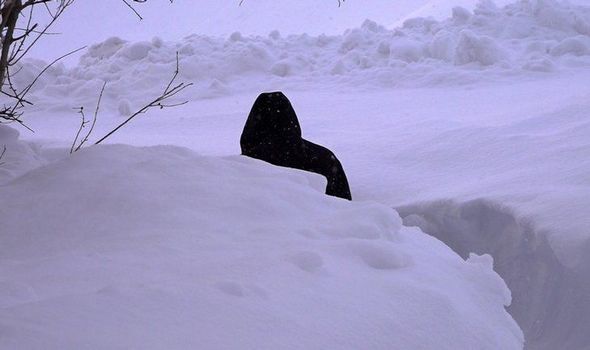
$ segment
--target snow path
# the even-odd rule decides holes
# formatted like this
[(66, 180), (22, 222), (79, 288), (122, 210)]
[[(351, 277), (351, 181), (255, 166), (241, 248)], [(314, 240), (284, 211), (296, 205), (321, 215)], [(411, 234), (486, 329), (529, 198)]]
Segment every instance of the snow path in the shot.
[[(590, 262), (581, 263), (579, 268), (570, 268), (560, 263), (543, 233), (536, 230), (533, 225), (514, 214), (513, 210), (486, 200), (474, 200), (461, 203), (450, 201), (429, 202), (397, 208), (404, 221), (404, 225), (416, 226), (444, 242), (462, 257), (467, 258), (471, 252), (493, 255), (495, 262), (494, 268), (504, 279), (512, 292), (513, 302), (508, 309), (526, 335), (528, 349), (587, 349), (590, 342), (590, 336), (587, 331), (590, 324), (587, 317), (590, 313), (590, 285), (588, 281)], [(586, 244), (585, 252), (590, 249), (590, 245)]]

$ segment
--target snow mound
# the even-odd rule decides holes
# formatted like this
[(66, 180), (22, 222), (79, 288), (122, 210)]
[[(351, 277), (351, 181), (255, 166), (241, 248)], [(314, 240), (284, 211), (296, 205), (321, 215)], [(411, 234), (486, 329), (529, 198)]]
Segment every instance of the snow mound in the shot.
[[(530, 76), (531, 72), (544, 73), (576, 67), (590, 67), (590, 8), (551, 0), (523, 1), (499, 8), (490, 1), (481, 1), (473, 11), (456, 6), (448, 19), (440, 21), (430, 18), (414, 18), (404, 21), (401, 27), (391, 30), (367, 19), (360, 28), (347, 30), (341, 35), (327, 35), (311, 36), (307, 34), (282, 36), (275, 30), (267, 36), (248, 36), (235, 32), (226, 38), (191, 35), (178, 42), (168, 42), (156, 37), (152, 41), (128, 42), (119, 38), (111, 38), (90, 47), (75, 67), (68, 69), (59, 66), (49, 71), (37, 88), (37, 93), (46, 97), (46, 103), (67, 102), (76, 106), (89, 95), (96, 96), (104, 79), (108, 82), (107, 98), (132, 101), (147, 95), (159, 94), (174, 71), (178, 51), (182, 79), (197, 83), (189, 99), (212, 97), (243, 90), (279, 88), (313, 82), (325, 84), (351, 84), (371, 87), (453, 85), (520, 76)], [(36, 61), (14, 77), (16, 85), (22, 84), (43, 66)]]
[(186, 149), (169, 146), (138, 148), (129, 146), (115, 145), (88, 148), (67, 158), (32, 171), (0, 187), (0, 198), (11, 198), (11, 205), (0, 208), (0, 324), (3, 329), (0, 348), (91, 348), (310, 349), (459, 349), (522, 349), (522, 332), (503, 307), (510, 304), (511, 294), (500, 277), (492, 271), (492, 258), (473, 256), (466, 262), (438, 241), (413, 228), (403, 227), (396, 211), (372, 202), (350, 202), (323, 195), (317, 176), (240, 157), (218, 158), (200, 156)]
[(19, 132), (16, 130), (5, 125), (0, 124), (0, 154), (4, 153), (0, 161), (0, 184), (4, 183), (33, 169), (45, 163), (40, 154), (40, 149), (35, 144), (29, 143), (19, 140)]
[[(590, 326), (590, 282), (588, 278), (588, 261), (574, 269), (561, 264), (544, 234), (529, 222), (518, 217), (514, 211), (490, 201), (479, 199), (460, 203), (453, 201), (437, 201), (417, 204), (398, 208), (405, 225), (416, 226), (444, 242), (457, 253), (463, 257), (473, 261), (472, 253), (493, 255), (496, 266), (495, 270), (504, 280), (512, 292), (512, 302), (508, 310), (518, 323), (525, 334), (527, 349), (586, 349), (590, 343), (590, 336), (587, 331)], [(488, 263), (484, 258), (481, 263)]]

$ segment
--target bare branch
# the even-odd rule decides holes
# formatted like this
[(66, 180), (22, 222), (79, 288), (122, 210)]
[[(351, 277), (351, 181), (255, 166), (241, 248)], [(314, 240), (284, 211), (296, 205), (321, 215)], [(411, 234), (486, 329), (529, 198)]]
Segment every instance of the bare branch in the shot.
[(22, 51), (19, 56), (15, 56), (12, 61), (10, 65), (13, 65), (24, 57), (38, 41), (42, 37), (45, 35), (50, 28), (54, 25), (57, 20), (63, 13), (75, 0), (59, 0), (60, 2), (57, 9), (56, 13), (54, 13), (50, 22), (44, 26), (44, 28), (40, 31), (36, 32), (36, 36), (30, 44), (24, 49)]
[(85, 116), (83, 112), (83, 107), (80, 107), (80, 111), (78, 112), (82, 114), (82, 119), (81, 126), (74, 140), (70, 153), (76, 152), (76, 151), (80, 150), (83, 145), (87, 142), (95, 127), (102, 99), (105, 89), (107, 82), (105, 81), (101, 89), (95, 111), (94, 112), (92, 123), (88, 131), (85, 136), (81, 141), (78, 146), (75, 146), (81, 131), (85, 126), (87, 122), (85, 120)]
[(82, 107), (77, 108), (78, 112), (81, 116), (81, 121), (80, 125), (73, 142), (70, 149), (70, 154), (74, 153), (78, 139), (80, 135), (82, 130), (85, 126), (87, 122), (85, 118), (84, 109), (83, 105)]
[[(143, 20), (143, 18), (139, 12), (129, 3), (129, 0), (120, 0), (141, 20)], [(145, 3), (149, 0), (131, 0), (132, 2), (139, 3)], [(171, 4), (172, 2), (173, 4), (173, 0), (169, 0)]]
[(176, 68), (172, 78), (171, 79), (162, 94), (138, 110), (106, 135), (94, 143), (99, 144), (109, 137), (137, 116), (145, 113), (150, 109), (156, 107), (162, 109), (181, 105), (186, 103), (189, 101), (175, 104), (164, 104), (163, 102), (176, 95), (187, 88), (193, 85), (193, 83), (184, 83), (174, 84), (179, 74), (179, 56), (177, 51), (176, 56)]
[(27, 31), (31, 33), (33, 33), (45, 35), (60, 35), (64, 33), (59, 32), (47, 32), (43, 33), (39, 31), (29, 28), (15, 28), (16, 31), (20, 31), (24, 32)]
[[(4, 105), (0, 110), (0, 122), (16, 122), (30, 130), (21, 120), (22, 113), (20, 109), (32, 103), (26, 100), (26, 96), (41, 76), (54, 64), (58, 61), (80, 50), (75, 50), (58, 58), (46, 67), (19, 93), (14, 86), (10, 77), (16, 73), (10, 71), (30, 50), (38, 41), (41, 37), (51, 34), (48, 30), (75, 0), (10, 0), (8, 1), (0, 1), (0, 93), (8, 97), (13, 101), (11, 106)], [(45, 7), (49, 16), (48, 23), (41, 26), (33, 21), (35, 5), (41, 5)], [(50, 6), (53, 2), (55, 11), (51, 10)], [(20, 20), (21, 16), (27, 19)], [(24, 25), (18, 26), (21, 21)], [(15, 35), (18, 31), (19, 35)]]
[[(5, 154), (7, 149), (6, 145), (3, 145), (3, 148), (1, 152), (0, 153), (0, 160), (2, 160), (2, 158), (3, 158)], [(4, 162), (0, 162), (0, 166), (4, 165), (6, 163)]]
[(14, 94), (15, 103), (10, 107), (3, 106), (5, 107), (0, 110), (0, 119), (4, 119), (9, 121), (16, 122), (20, 124), (25, 127), (31, 131), (34, 131), (28, 127), (24, 124), (20, 118), (20, 116), (23, 114), (17, 111), (21, 108), (24, 107), (24, 103), (31, 103), (25, 100), (27, 95), (38, 80), (48, 69), (59, 61), (85, 48), (86, 47), (81, 47), (57, 58), (40, 71), (37, 75), (20, 93), (15, 90), (11, 83), (9, 84)]
[[(132, 10), (137, 17), (141, 20), (143, 20), (143, 18), (137, 10), (126, 0), (122, 0), (123, 3)], [(138, 2), (146, 2), (144, 1), (135, 1)]]
[[(0, 0), (0, 94), (9, 98), (12, 102), (0, 107), (0, 123), (17, 123), (30, 130), (22, 121), (23, 109), (32, 103), (27, 100), (27, 96), (40, 77), (52, 66), (58, 61), (83, 49), (81, 48), (70, 52), (60, 57), (49, 64), (26, 86), (20, 91), (14, 85), (11, 78), (22, 68), (18, 64), (30, 51), (41, 38), (47, 35), (56, 35), (50, 29), (62, 15), (76, 0)], [(160, 100), (151, 101), (157, 104), (173, 96), (181, 90), (185, 88), (190, 84), (180, 84), (173, 87), (178, 71), (178, 66), (174, 77), (170, 82)], [(105, 86), (103, 85), (93, 120), (93, 123), (85, 137), (80, 138), (84, 134), (80, 129), (74, 144), (73, 151), (80, 149), (92, 132)], [(142, 17), (132, 4), (141, 4), (149, 2), (149, 0), (121, 0), (142, 20)], [(179, 104), (161, 104), (160, 108), (172, 107)], [(41, 11), (37, 10), (37, 5), (42, 6)], [(37, 23), (38, 18), (42, 18), (45, 20)], [(89, 123), (83, 117), (83, 122)], [(168, 1), (173, 4), (173, 0)]]

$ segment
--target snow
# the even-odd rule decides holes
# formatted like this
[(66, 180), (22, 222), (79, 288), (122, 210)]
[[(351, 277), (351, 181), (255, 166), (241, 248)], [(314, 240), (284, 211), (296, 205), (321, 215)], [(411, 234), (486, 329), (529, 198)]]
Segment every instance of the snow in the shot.
[(346, 6), (338, 6), (337, 0), (322, 1), (308, 0), (245, 0), (241, 5), (239, 0), (222, 1), (214, 0), (199, 0), (197, 5), (190, 1), (176, 1), (172, 4), (167, 1), (151, 1), (135, 6), (143, 17), (141, 21), (118, 0), (102, 0), (98, 6), (94, 1), (78, 0), (57, 24), (54, 31), (62, 34), (60, 36), (48, 37), (35, 48), (33, 55), (49, 59), (63, 54), (63, 44), (72, 49), (100, 41), (112, 36), (121, 35), (121, 28), (125, 29), (124, 36), (132, 41), (146, 41), (157, 35), (166, 39), (175, 39), (197, 33), (209, 36), (227, 37), (233, 33), (242, 31), (249, 34), (266, 35), (274, 30), (284, 35), (308, 33), (312, 35), (329, 34), (340, 34), (345, 30), (359, 25), (367, 18), (383, 23), (391, 24), (430, 1), (426, 0), (367, 0), (359, 1), (347, 0)]
[[(21, 130), (21, 140), (7, 128), (0, 129), (7, 151), (0, 173), (0, 196), (20, 199), (19, 193), (43, 192), (46, 177), (56, 178), (44, 201), (28, 197), (0, 214), (20, 231), (31, 232), (15, 210), (39, 203), (39, 219), (30, 220), (30, 227), (56, 226), (64, 239), (31, 245), (30, 239), (12, 241), (14, 254), (26, 256), (49, 249), (61, 257), (29, 262), (18, 271), (14, 261), (0, 265), (18, 283), (6, 285), (15, 304), (38, 297), (47, 301), (28, 318), (56, 316), (45, 279), (54, 272), (74, 273), (64, 266), (81, 266), (80, 279), (107, 263), (106, 275), (91, 286), (80, 282), (58, 290), (91, 293), (62, 308), (70, 310), (47, 337), (60, 341), (71, 315), (87, 309), (98, 314), (83, 329), (100, 326), (104, 335), (126, 324), (121, 313), (106, 315), (90, 301), (114, 273), (113, 290), (125, 296), (109, 296), (116, 306), (130, 311), (136, 324), (125, 344), (135, 346), (141, 330), (150, 327), (148, 313), (177, 324), (188, 322), (199, 305), (192, 305), (194, 264), (213, 266), (230, 277), (216, 279), (200, 268), (210, 288), (194, 295), (212, 297), (257, 298), (259, 288), (282, 297), (267, 308), (256, 301), (243, 307), (264, 312), (261, 320), (246, 318), (248, 312), (225, 305), (216, 322), (236, 330), (255, 348), (257, 327), (271, 327), (281, 344), (301, 344), (303, 348), (342, 348), (335, 335), (347, 334), (344, 347), (380, 348), (390, 341), (402, 348), (445, 348), (449, 339), (467, 342), (453, 348), (518, 348), (518, 333), (501, 310), (509, 299), (487, 257), (513, 293), (509, 311), (525, 334), (527, 349), (590, 349), (590, 258), (589, 182), (590, 10), (585, 1), (530, 0), (513, 2), (469, 1), (381, 2), (367, 17), (354, 1), (337, 10), (321, 2), (316, 12), (293, 10), (294, 22), (274, 12), (281, 6), (260, 0), (227, 15), (221, 25), (169, 36), (159, 34), (148, 24), (142, 33), (96, 33), (96, 40), (75, 65), (57, 65), (49, 70), (32, 93), (36, 104), (28, 111), (27, 122), (37, 133)], [(239, 136), (248, 112), (259, 91), (284, 90), (300, 116), (304, 137), (331, 148), (343, 163), (356, 202), (345, 204), (319, 195), (323, 186), (315, 178), (239, 158)], [(99, 138), (144, 103), (161, 93), (174, 71), (178, 51), (182, 80), (196, 83), (175, 101), (190, 101), (184, 106), (140, 116), (109, 141), (146, 148), (115, 146), (92, 148), (63, 160), (79, 124), (74, 107), (93, 109), (104, 80), (107, 86), (94, 138)], [(196, 226), (223, 232), (245, 245), (243, 259), (269, 272), (255, 281), (230, 270), (242, 265), (205, 251), (190, 239)], [(104, 196), (104, 217), (95, 216), (96, 223), (112, 215), (111, 230), (102, 230), (79, 219), (88, 215), (80, 203), (93, 203), (91, 195)], [(277, 206), (254, 244), (246, 234), (256, 207), (271, 205)], [(285, 266), (318, 276), (327, 271), (339, 281), (310, 285)], [(41, 60), (32, 60), (13, 80), (21, 85), (44, 66)], [(463, 337), (449, 336), (468, 323), (478, 326), (478, 346)], [(207, 207), (187, 197), (188, 192), (215, 202), (219, 210), (209, 216), (194, 214)], [(303, 344), (301, 335), (337, 319), (336, 328)], [(186, 327), (161, 332), (188, 341), (177, 347), (194, 345)], [(253, 202), (235, 203), (234, 193), (244, 186), (252, 189)], [(135, 162), (146, 158), (165, 173), (122, 164)], [(133, 202), (133, 221), (115, 210), (127, 200)], [(468, 262), (464, 263), (441, 244), (423, 235), (420, 230), (441, 240)], [(195, 19), (179, 14), (188, 8), (178, 2), (178, 27)], [(284, 257), (280, 268), (268, 263), (273, 250)], [(299, 227), (311, 231), (314, 244), (296, 235)], [(101, 252), (86, 262), (77, 249)], [(159, 294), (129, 285), (158, 285)], [(421, 313), (411, 313), (396, 302), (424, 309)], [(174, 299), (168, 312), (157, 307), (166, 299)], [(216, 338), (218, 330), (210, 324), (202, 332)], [(146, 266), (160, 274), (150, 278), (138, 266)], [(490, 307), (497, 311), (483, 321), (477, 318)], [(214, 260), (185, 258), (198, 251)], [(112, 157), (115, 177), (104, 175)], [(202, 188), (187, 178), (202, 179), (210, 185)], [(237, 254), (238, 248), (229, 244), (217, 247)], [(210, 169), (226, 169), (211, 176), (202, 175)], [(77, 241), (84, 232), (101, 235)], [(15, 331), (13, 339), (35, 338)], [(57, 197), (63, 199), (60, 206), (47, 204)], [(500, 346), (483, 338), (510, 342)], [(338, 243), (323, 245), (325, 236)], [(315, 310), (308, 316), (294, 310)], [(306, 30), (288, 26), (300, 22)]]
[(19, 132), (12, 128), (0, 124), (0, 154), (3, 153), (0, 163), (0, 184), (21, 175), (46, 163), (43, 157), (40, 153), (40, 149), (37, 145), (19, 140)]
[(3, 348), (150, 348), (258, 349), (363, 348), (381, 349), (400, 348), (448, 349), (464, 348), (521, 349), (523, 334), (503, 307), (511, 302), (510, 292), (500, 277), (492, 271), (492, 257), (472, 257), (466, 262), (441, 243), (415, 229), (401, 226), (401, 219), (393, 209), (370, 201), (352, 203), (323, 195), (324, 181), (319, 177), (236, 156), (225, 158), (200, 156), (190, 150), (171, 146), (139, 147), (113, 145), (89, 148), (64, 159), (32, 171), (0, 188), (0, 197), (13, 199), (0, 212), (3, 230), (0, 239), (0, 287), (2, 337), (0, 344)]
[[(105, 79), (110, 84), (106, 94), (131, 101), (142, 101), (146, 92), (159, 88), (164, 74), (170, 74), (175, 68), (178, 51), (182, 78), (197, 83), (192, 93), (198, 98), (217, 97), (246, 91), (294, 88), (318, 83), (334, 90), (349, 85), (371, 89), (398, 87), (424, 87), (445, 85), (472, 84), (477, 82), (534, 78), (539, 73), (566, 72), (590, 65), (590, 10), (586, 7), (559, 4), (552, 1), (521, 1), (502, 8), (484, 2), (477, 5), (473, 11), (455, 7), (451, 18), (440, 21), (429, 18), (406, 19), (401, 28), (389, 29), (367, 19), (360, 28), (347, 30), (341, 35), (282, 35), (277, 32), (254, 36), (235, 32), (228, 37), (191, 35), (180, 41), (164, 41), (157, 36), (149, 41), (129, 42), (115, 36), (89, 47), (75, 67), (54, 66), (43, 78), (36, 89), (44, 105), (55, 104), (58, 95), (58, 106), (88, 104)], [(45, 66), (35, 61), (13, 79), (20, 87)]]

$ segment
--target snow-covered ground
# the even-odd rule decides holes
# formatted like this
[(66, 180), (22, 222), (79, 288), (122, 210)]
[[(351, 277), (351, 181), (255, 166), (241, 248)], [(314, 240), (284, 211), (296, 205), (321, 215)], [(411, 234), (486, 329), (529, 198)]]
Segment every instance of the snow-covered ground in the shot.
[(315, 176), (273, 167), (264, 163), (235, 156), (228, 158), (204, 157), (186, 149), (170, 146), (140, 148), (119, 145), (95, 147), (31, 172), (0, 188), (1, 197), (13, 199), (0, 213), (2, 223), (0, 279), (2, 336), (0, 346), (7, 349), (128, 348), (273, 349), (367, 348), (376, 349), (407, 348), (438, 349), (521, 349), (522, 333), (502, 306), (510, 304), (510, 293), (501, 278), (493, 272), (491, 256), (474, 256), (465, 262), (442, 243), (414, 229), (401, 226), (401, 218), (392, 209), (374, 202), (350, 202), (323, 195), (325, 181)]
[[(390, 25), (413, 14), (438, 14), (433, 9), (453, 9), (449, 2), (414, 2), (388, 21), (383, 9), (374, 13), (385, 26), (369, 21), (342, 34), (317, 35), (316, 26), (303, 35), (287, 35), (293, 28), (262, 35), (263, 24), (225, 36), (194, 35), (175, 41), (156, 38), (138, 42), (112, 38), (90, 47), (75, 67), (56, 66), (45, 75), (34, 92), (37, 105), (29, 111), (27, 122), (37, 133), (22, 132), (21, 141), (7, 128), (0, 129), (0, 140), (8, 150), (0, 170), (0, 197), (16, 198), (14, 207), (0, 211), (3, 228), (0, 273), (6, 287), (7, 317), (0, 316), (0, 324), (14, 331), (10, 343), (51, 338), (55, 347), (87, 337), (90, 328), (100, 326), (95, 341), (102, 346), (139, 344), (138, 332), (151, 328), (150, 320), (165, 319), (170, 325), (193, 321), (207, 340), (224, 339), (220, 347), (234, 348), (232, 341), (272, 348), (274, 343), (259, 343), (260, 330), (277, 335), (271, 340), (301, 348), (327, 347), (410, 348), (519, 348), (518, 332), (501, 310), (508, 297), (495, 276), (485, 269), (489, 258), (472, 257), (466, 264), (415, 228), (400, 226), (394, 207), (407, 224), (438, 238), (465, 259), (472, 252), (494, 256), (494, 267), (511, 290), (513, 303), (508, 310), (525, 333), (528, 349), (590, 349), (590, 220), (587, 214), (590, 198), (590, 8), (548, 0), (534, 0), (499, 6), (487, 1), (452, 10), (448, 19), (409, 19), (393, 29)], [(321, 185), (312, 177), (237, 158), (239, 136), (250, 107), (259, 91), (284, 90), (300, 116), (304, 137), (334, 149), (347, 172), (355, 202), (349, 203), (321, 196)], [(102, 136), (133, 110), (161, 92), (173, 72), (178, 51), (182, 80), (196, 83), (178, 101), (190, 102), (174, 109), (142, 115), (109, 141), (138, 146), (169, 144), (176, 147), (100, 146), (63, 159), (79, 124), (75, 106), (93, 110), (103, 80), (108, 84), (94, 137)], [(164, 339), (179, 338), (178, 348), (195, 343), (193, 328), (163, 329)], [(60, 336), (80, 312), (94, 315), (80, 326), (81, 337)], [(115, 327), (135, 321), (121, 342), (104, 343)], [(22, 70), (14, 81), (23, 83), (44, 65), (39, 61)], [(43, 329), (59, 308), (69, 310), (49, 331)], [(215, 324), (240, 332), (236, 339), (225, 339)], [(211, 324), (193, 314), (212, 317), (208, 307), (223, 307)], [(484, 342), (476, 347), (470, 337), (457, 338), (454, 332), (464, 332)], [(225, 305), (224, 293), (244, 302)], [(102, 271), (95, 280), (84, 280), (92, 271)], [(163, 300), (170, 300), (170, 310), (158, 309)], [(432, 329), (434, 318), (447, 326)], [(111, 313), (96, 312), (106, 307), (118, 308)], [(478, 278), (469, 277), (476, 261)], [(183, 146), (208, 157), (203, 157), (176, 146)], [(33, 208), (34, 218), (22, 208)], [(420, 307), (411, 303), (418, 294)], [(43, 238), (48, 232), (60, 239)], [(465, 331), (466, 323), (479, 326)], [(55, 287), (71, 279), (67, 287)], [(294, 313), (305, 308), (310, 314)]]

